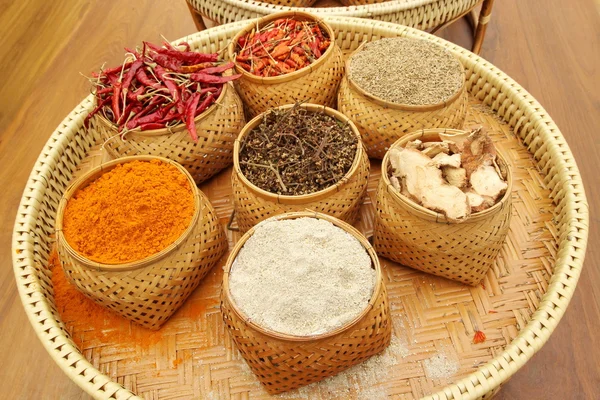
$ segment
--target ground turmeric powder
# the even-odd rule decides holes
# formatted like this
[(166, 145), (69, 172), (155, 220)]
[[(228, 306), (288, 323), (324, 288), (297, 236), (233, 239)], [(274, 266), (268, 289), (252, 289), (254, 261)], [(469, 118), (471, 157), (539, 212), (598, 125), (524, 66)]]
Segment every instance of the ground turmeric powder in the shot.
[(191, 186), (185, 175), (174, 166), (159, 160), (127, 162), (119, 165), (73, 195), (66, 206), (63, 219), (63, 231), (66, 240), (74, 250), (91, 260), (106, 264), (120, 264), (143, 259), (162, 250), (179, 238), (189, 225), (195, 211), (194, 198)]
[[(185, 328), (190, 329), (195, 324), (189, 321), (198, 321), (206, 315), (208, 309), (214, 309), (218, 304), (218, 295), (206, 297), (207, 289), (217, 287), (223, 277), (219, 274), (211, 274), (201, 283), (207, 287), (194, 293), (178, 311), (157, 332), (147, 329), (119, 316), (88, 298), (67, 280), (61, 265), (57, 251), (53, 250), (50, 254), (47, 267), (51, 272), (51, 278), (53, 290), (54, 303), (60, 316), (75, 343), (81, 350), (102, 347), (114, 349), (140, 346), (144, 349), (151, 348), (171, 335), (188, 334)], [(180, 362), (176, 360), (173, 364), (174, 369)], [(154, 357), (153, 353), (146, 354), (145, 357)]]
[(62, 320), (66, 325), (75, 343), (80, 349), (84, 348), (85, 342), (92, 342), (97, 341), (104, 344), (124, 343), (129, 344), (135, 343), (145, 347), (149, 347), (159, 342), (162, 338), (160, 332), (152, 331), (131, 323), (131, 322), (113, 313), (106, 308), (89, 299), (67, 280), (59, 260), (58, 253), (54, 250), (50, 255), (48, 262), (48, 268), (52, 273), (52, 281), (55, 304)]

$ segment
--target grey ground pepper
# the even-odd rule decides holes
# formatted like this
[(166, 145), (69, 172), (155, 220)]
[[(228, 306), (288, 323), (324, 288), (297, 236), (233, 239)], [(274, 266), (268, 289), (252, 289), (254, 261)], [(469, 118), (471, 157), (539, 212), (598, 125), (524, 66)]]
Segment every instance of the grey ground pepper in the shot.
[(437, 104), (450, 98), (460, 89), (463, 83), (462, 67), (458, 60), (447, 50), (438, 45), (428, 41), (406, 38), (386, 38), (365, 44), (361, 51), (353, 55), (350, 61), (348, 74), (351, 80), (368, 93), (387, 101), (398, 104), (417, 105), (428, 105)]

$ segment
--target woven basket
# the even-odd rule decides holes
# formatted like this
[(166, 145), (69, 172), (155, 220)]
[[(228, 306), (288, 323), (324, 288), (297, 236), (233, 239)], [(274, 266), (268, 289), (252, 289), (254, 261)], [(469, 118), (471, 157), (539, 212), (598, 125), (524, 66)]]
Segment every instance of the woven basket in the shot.
[[(379, 21), (327, 16), (326, 21), (334, 28), (338, 45), (345, 51), (354, 51), (362, 42), (398, 36), (429, 40), (444, 46), (460, 59), (466, 71), (467, 89), (472, 99), (471, 115), (501, 131), (509, 153), (515, 179), (513, 190), (523, 197), (520, 208), (513, 197), (513, 222), (520, 231), (508, 233), (514, 240), (501, 255), (511, 266), (501, 265), (486, 284), (488, 289), (468, 287), (412, 270), (403, 271), (384, 259), (386, 283), (391, 297), (408, 299), (407, 307), (391, 308), (395, 321), (404, 319), (407, 328), (419, 327), (418, 340), (410, 349), (420, 352), (437, 347), (439, 343), (457, 344), (468, 356), (461, 364), (469, 366), (464, 375), (434, 384), (424, 376), (422, 363), (412, 357), (392, 368), (393, 378), (379, 385), (387, 394), (440, 400), (489, 398), (545, 345), (568, 308), (584, 264), (589, 232), (589, 207), (576, 161), (560, 130), (546, 111), (524, 88), (492, 64), (461, 47), (418, 30)], [(209, 307), (193, 322), (177, 312), (178, 326), (141, 361), (132, 358), (144, 355), (126, 349), (117, 356), (113, 346), (90, 344), (82, 351), (73, 340), (73, 335), (57, 310), (50, 272), (46, 267), (54, 241), (54, 223), (58, 204), (72, 178), (89, 163), (92, 153), (101, 140), (93, 125), (86, 130), (83, 120), (94, 107), (91, 94), (60, 122), (33, 166), (16, 215), (11, 251), (16, 285), (27, 317), (48, 354), (74, 383), (95, 398), (140, 399), (135, 393), (145, 397), (161, 397), (256, 398), (268, 396), (251, 374), (245, 374), (238, 354), (227, 337), (217, 308), (220, 286), (217, 282), (194, 293), (199, 303)], [(236, 33), (246, 25), (246, 21), (198, 32), (185, 38), (192, 46), (208, 46), (212, 52), (225, 49)], [(477, 319), (481, 317), (477, 310), (481, 306), (487, 322), (478, 324), (497, 328), (501, 332), (483, 344), (471, 344), (474, 327), (467, 316), (445, 323), (451, 316), (440, 317), (449, 309), (463, 309), (466, 300)], [(207, 183), (212, 189), (211, 198), (221, 211), (221, 219), (225, 224), (231, 209), (229, 184), (219, 176)], [(306, 390), (312, 400), (328, 399), (332, 396), (318, 384)], [(360, 222), (369, 231), (373, 218), (372, 205), (366, 203)], [(350, 375), (349, 385), (368, 388), (354, 375)], [(504, 308), (498, 314), (488, 314), (488, 303)], [(176, 370), (172, 368), (175, 357), (188, 356)], [(236, 231), (227, 235), (233, 243), (238, 237)], [(223, 16), (230, 18), (237, 16), (228, 11)], [(430, 298), (437, 306), (429, 308)], [(531, 271), (534, 260), (538, 268)], [(204, 290), (211, 296), (208, 302)]]
[(262, 0), (263, 3), (266, 3), (280, 6), (295, 7), (309, 7), (313, 5), (316, 1), (317, 0)]
[(232, 161), (233, 142), (245, 122), (242, 102), (230, 82), (223, 86), (221, 94), (214, 104), (195, 118), (198, 139), (196, 143), (189, 137), (189, 131), (183, 123), (169, 129), (164, 129), (144, 131), (132, 131), (126, 134), (124, 141), (119, 135), (116, 126), (98, 113), (94, 116), (96, 129), (101, 133), (105, 143), (105, 147), (113, 158), (141, 155), (150, 155), (168, 158), (181, 164), (188, 170), (198, 184), (208, 179), (230, 165)]
[[(179, 307), (225, 252), (227, 248), (226, 238), (208, 198), (196, 187), (190, 174), (181, 166), (167, 159), (148, 156), (136, 156), (113, 160), (90, 171), (72, 184), (66, 191), (58, 207), (56, 223), (56, 231), (58, 252), (66, 277), (85, 295), (99, 304), (108, 308), (120, 315), (149, 329), (158, 329)], [(77, 190), (86, 186), (106, 172), (121, 164), (136, 160), (147, 160), (158, 159), (176, 166), (188, 179), (194, 193), (195, 201), (195, 212), (188, 228), (176, 241), (158, 253), (141, 260), (128, 263), (111, 265), (94, 262), (77, 253), (66, 240), (62, 231), (63, 216), (67, 203)]]
[[(398, 192), (391, 183), (387, 172), (389, 167), (389, 151), (382, 161), (382, 174), (378, 187), (373, 239), (373, 243), (378, 255), (419, 270), (471, 285), (479, 284), (493, 263), (504, 242), (510, 226), (512, 177), (511, 171), (504, 157), (498, 151), (498, 164), (506, 174), (508, 189), (501, 199), (491, 208), (471, 215), (464, 223), (450, 223), (444, 215), (422, 207)], [(424, 141), (440, 141), (439, 132), (460, 133), (464, 131), (440, 129), (428, 129), (404, 137), (396, 142), (391, 149), (403, 147), (407, 142), (417, 139)]]
[(313, 13), (323, 17), (335, 16), (365, 18), (396, 23), (424, 30), (441, 26), (462, 16), (478, 5), (482, 0), (393, 0), (375, 4), (359, 5), (355, 7), (320, 7), (306, 8), (290, 7), (282, 5), (268, 4), (269, 2), (253, 0), (185, 0), (200, 14), (220, 24), (241, 21), (280, 12), (291, 12), (296, 11)]
[[(432, 105), (405, 105), (389, 102), (367, 93), (346, 75), (342, 81), (338, 95), (338, 110), (351, 119), (359, 129), (368, 154), (370, 158), (382, 159), (392, 144), (406, 133), (425, 128), (462, 128), (467, 113), (467, 94), (465, 84), (447, 101)], [(353, 55), (362, 50), (360, 46)], [(345, 68), (348, 70), (349, 59)]]
[[(349, 119), (333, 109), (313, 104), (302, 104), (301, 106), (311, 111), (318, 112), (323, 112), (345, 123), (349, 123), (352, 130), (359, 138), (356, 155), (348, 173), (334, 185), (312, 194), (294, 196), (273, 194), (258, 187), (249, 181), (242, 172), (239, 162), (239, 151), (242, 138), (262, 122), (263, 114), (256, 117), (245, 126), (235, 142), (234, 155), (234, 169), (232, 173), (232, 186), (235, 210), (239, 229), (244, 232), (263, 220), (278, 214), (295, 211), (301, 211), (307, 209), (331, 215), (351, 224), (356, 221), (366, 191), (370, 165), (367, 155), (362, 146), (358, 131)], [(279, 108), (284, 109), (294, 106), (287, 105)]]
[(300, 101), (334, 107), (338, 88), (344, 72), (341, 50), (335, 42), (335, 34), (331, 27), (312, 14), (301, 12), (284, 12), (270, 15), (248, 25), (237, 34), (231, 42), (228, 48), (229, 59), (235, 60), (236, 48), (239, 38), (257, 27), (261, 27), (270, 22), (282, 18), (289, 18), (300, 20), (317, 21), (332, 40), (330, 47), (324, 52), (320, 58), (308, 66), (292, 73), (274, 77), (259, 77), (248, 72), (239, 65), (235, 65), (236, 73), (243, 75), (234, 83), (246, 107), (249, 116), (253, 117), (272, 108)]
[(363, 361), (385, 349), (390, 344), (392, 329), (388, 298), (378, 258), (370, 244), (356, 229), (340, 220), (320, 213), (296, 212), (273, 217), (277, 220), (283, 220), (310, 217), (326, 220), (357, 238), (370, 255), (376, 274), (376, 285), (369, 304), (359, 316), (345, 325), (330, 332), (309, 336), (296, 336), (279, 333), (257, 325), (241, 312), (232, 299), (229, 289), (229, 276), (232, 265), (242, 247), (254, 232), (254, 228), (247, 232), (237, 243), (230, 255), (224, 268), (223, 285), (221, 297), (221, 311), (225, 324), (242, 355), (258, 378), (271, 395), (294, 389), (327, 378)]
[(375, 4), (386, 2), (392, 0), (340, 0), (341, 3), (345, 6), (357, 6)]

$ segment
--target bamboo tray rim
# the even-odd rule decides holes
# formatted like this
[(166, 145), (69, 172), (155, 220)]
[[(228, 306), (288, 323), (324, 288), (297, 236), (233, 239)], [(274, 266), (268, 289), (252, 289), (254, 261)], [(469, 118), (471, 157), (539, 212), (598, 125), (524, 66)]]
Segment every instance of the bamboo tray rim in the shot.
[[(557, 224), (559, 230), (556, 260), (547, 290), (532, 318), (513, 341), (492, 360), (480, 366), (478, 370), (425, 398), (430, 399), (476, 399), (492, 391), (522, 367), (546, 342), (564, 314), (576, 287), (584, 261), (589, 231), (589, 209), (581, 176), (569, 147), (557, 126), (541, 105), (526, 90), (491, 63), (463, 48), (419, 30), (386, 22), (344, 17), (324, 17), (337, 30), (379, 35), (399, 35), (430, 40), (442, 45), (459, 57), (464, 67), (483, 75), (480, 81), (472, 83), (469, 92), (477, 92), (477, 98), (503, 118), (525, 142), (530, 153), (538, 162), (547, 161), (552, 163), (542, 169), (542, 174), (554, 176), (547, 183), (554, 203), (561, 217)], [(33, 167), (22, 196), (13, 232), (12, 255), (17, 288), (27, 316), (44, 347), (59, 366), (78, 386), (96, 398), (139, 399), (134, 394), (96, 369), (68, 339), (57, 321), (45, 296), (41, 293), (40, 280), (36, 273), (34, 255), (38, 214), (44, 207), (42, 200), (49, 189), (49, 183), (45, 176), (54, 176), (54, 171), (68, 144), (75, 139), (76, 131), (83, 126), (84, 118), (93, 108), (93, 95), (90, 94), (69, 114), (52, 134)], [(205, 38), (231, 37), (249, 21), (241, 21), (196, 33), (179, 40), (193, 41)]]

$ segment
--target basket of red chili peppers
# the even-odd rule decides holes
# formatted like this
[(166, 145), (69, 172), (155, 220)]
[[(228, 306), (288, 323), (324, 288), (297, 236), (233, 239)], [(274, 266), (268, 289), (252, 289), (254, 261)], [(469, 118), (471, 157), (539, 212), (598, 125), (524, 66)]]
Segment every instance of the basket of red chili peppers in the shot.
[(144, 41), (142, 49), (126, 49), (126, 58), (122, 65), (93, 74), (93, 91), (98, 105), (87, 117), (86, 122), (102, 135), (105, 148), (113, 158), (138, 155), (162, 156), (180, 163), (190, 172), (197, 184), (206, 180), (231, 164), (234, 140), (245, 123), (242, 102), (231, 83), (240, 76), (232, 74), (234, 63), (221, 61), (217, 53), (193, 51), (187, 43), (174, 46), (166, 42), (161, 47)]
[(300, 12), (288, 12), (266, 16), (250, 24), (235, 36), (228, 48), (229, 58), (234, 62), (236, 73), (241, 76), (235, 83), (251, 117), (275, 107), (296, 102), (306, 102), (335, 107), (336, 95), (344, 70), (341, 51), (335, 43), (334, 32), (330, 26), (311, 14)]

